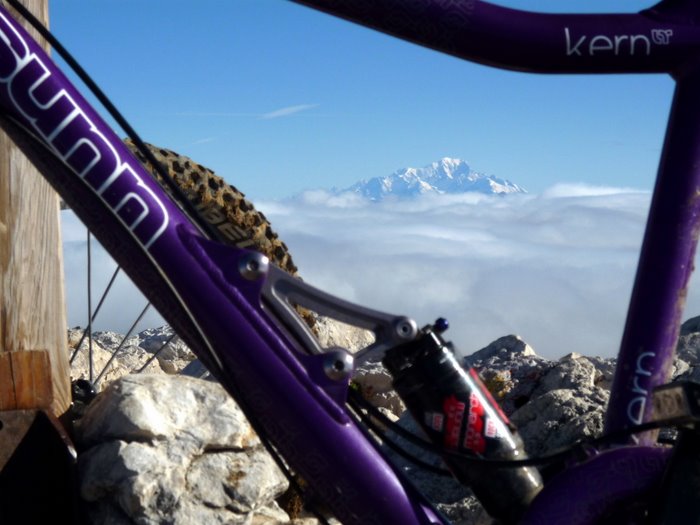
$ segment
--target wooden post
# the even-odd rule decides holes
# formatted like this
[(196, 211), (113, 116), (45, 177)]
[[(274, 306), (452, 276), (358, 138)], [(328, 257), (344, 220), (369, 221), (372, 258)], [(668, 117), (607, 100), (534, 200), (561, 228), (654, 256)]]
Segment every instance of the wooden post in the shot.
[[(31, 409), (45, 409), (58, 417), (70, 406), (70, 369), (68, 363), (63, 283), (63, 269), (58, 196), (5, 134), (0, 129), (0, 410)], [(23, 4), (45, 24), (48, 20), (48, 0), (22, 0)]]

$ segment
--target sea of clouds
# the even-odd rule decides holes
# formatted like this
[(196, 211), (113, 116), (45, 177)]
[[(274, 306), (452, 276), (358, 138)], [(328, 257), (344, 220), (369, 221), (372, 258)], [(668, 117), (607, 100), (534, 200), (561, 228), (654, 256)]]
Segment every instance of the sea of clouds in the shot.
[[(427, 195), (416, 200), (372, 203), (350, 194), (339, 195), (314, 190), (289, 200), (256, 202), (288, 245), (303, 278), (312, 285), (351, 301), (383, 311), (412, 316), (421, 326), (443, 315), (451, 322), (447, 335), (463, 354), (472, 353), (500, 336), (517, 333), (542, 356), (557, 357), (572, 352), (609, 357), (617, 353), (651, 194), (639, 190), (559, 184), (538, 195)], [(71, 213), (63, 212), (67, 300), (70, 326), (86, 325), (85, 258), (86, 232)], [(137, 313), (145, 303), (121, 275), (117, 280), (116, 296), (108, 300), (96, 320), (96, 328), (126, 332), (134, 318), (124, 316), (130, 310)], [(94, 305), (99, 298), (98, 287), (108, 281), (115, 266), (101, 249), (93, 250)], [(691, 283), (686, 317), (700, 314), (700, 295)], [(146, 316), (139, 329), (162, 323), (153, 311)]]

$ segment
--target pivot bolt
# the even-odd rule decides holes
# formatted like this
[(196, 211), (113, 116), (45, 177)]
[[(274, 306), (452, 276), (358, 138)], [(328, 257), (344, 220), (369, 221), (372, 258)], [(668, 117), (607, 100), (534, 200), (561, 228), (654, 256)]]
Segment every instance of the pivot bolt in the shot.
[(418, 332), (416, 322), (412, 319), (404, 317), (397, 319), (394, 323), (394, 328), (396, 336), (401, 340), (413, 340), (416, 336)]
[(334, 381), (342, 381), (348, 378), (352, 373), (354, 366), (354, 357), (348, 352), (340, 347), (323, 354), (323, 368), (325, 373), (328, 378)]
[(250, 252), (242, 257), (239, 262), (239, 272), (246, 280), (254, 281), (259, 279), (266, 275), (269, 269), (269, 259), (263, 254), (256, 252)]

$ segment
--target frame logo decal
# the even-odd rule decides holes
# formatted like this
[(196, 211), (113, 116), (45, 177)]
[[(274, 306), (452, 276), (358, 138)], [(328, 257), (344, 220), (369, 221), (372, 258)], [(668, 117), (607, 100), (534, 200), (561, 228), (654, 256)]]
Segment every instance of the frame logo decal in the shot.
[(653, 45), (670, 45), (673, 29), (652, 29), (650, 36), (642, 34), (620, 34), (609, 36), (600, 34), (594, 35), (583, 34), (579, 35), (573, 35), (569, 27), (565, 27), (564, 32), (567, 56), (596, 56), (605, 55), (624, 56), (651, 55)]
[(645, 378), (652, 377), (652, 371), (644, 368), (644, 361), (647, 357), (653, 360), (656, 356), (656, 352), (643, 352), (637, 357), (636, 366), (632, 380), (632, 392), (637, 395), (629, 401), (627, 408), (627, 416), (629, 420), (638, 425), (644, 421), (644, 416), (649, 389), (644, 386), (640, 385), (640, 379), (644, 384)]
[(80, 176), (102, 199), (141, 242), (148, 249), (164, 232), (169, 222), (169, 216), (164, 204), (145, 183), (134, 167), (121, 159), (115, 148), (67, 92), (52, 80), (52, 73), (37, 55), (31, 52), (27, 44), (4, 15), (0, 14), (0, 75), (0, 97), (8, 99), (29, 126), (50, 145), (54, 152)]
[(669, 45), (671, 38), (673, 35), (673, 29), (653, 29), (651, 32), (652, 42), (658, 45)]

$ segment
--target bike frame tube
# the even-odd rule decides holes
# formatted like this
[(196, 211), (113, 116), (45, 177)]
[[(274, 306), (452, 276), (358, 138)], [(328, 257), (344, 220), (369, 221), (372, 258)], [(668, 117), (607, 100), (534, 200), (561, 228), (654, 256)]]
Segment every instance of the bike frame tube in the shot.
[[(674, 100), (646, 230), (608, 409), (606, 424), (606, 431), (616, 431), (649, 420), (652, 408), (649, 396), (653, 388), (668, 381), (675, 351), (685, 302), (687, 285), (693, 269), (700, 224), (700, 102), (700, 70), (695, 70), (678, 78)], [(654, 434), (647, 434), (640, 441), (650, 445)]]
[[(9, 116), (40, 139), (65, 163), (44, 172), (91, 227), (98, 226), (98, 239), (109, 239), (110, 232), (100, 227), (98, 219), (105, 215), (120, 222), (128, 235), (138, 242), (120, 258), (145, 255), (157, 263), (175, 296), (190, 315), (199, 334), (187, 339), (297, 472), (311, 484), (344, 524), (431, 524), (445, 523), (399, 473), (392, 467), (356, 424), (344, 404), (348, 384), (335, 383), (323, 373), (323, 355), (307, 355), (287, 336), (262, 307), (261, 292), (266, 277), (251, 281), (242, 276), (238, 266), (250, 253), (206, 240), (88, 105), (43, 52), (0, 7), (0, 105), (4, 115)], [(697, 164), (697, 107), (687, 114), (687, 102), (698, 87), (694, 64), (689, 63), (697, 45), (696, 35), (674, 9), (663, 7), (642, 15), (574, 16), (528, 15), (479, 2), (464, 1), (465, 16), (454, 16), (453, 1), (350, 0), (303, 2), (370, 14), (375, 20), (397, 20), (402, 29), (428, 23), (432, 32), (407, 35), (430, 45), (437, 24), (448, 24), (448, 33), (458, 44), (448, 49), (439, 35), (440, 44), (432, 46), (503, 68), (524, 69), (533, 60), (539, 72), (671, 71), (680, 80), (617, 376), (631, 379), (633, 387), (648, 376), (647, 393), (668, 368), (697, 231), (695, 202), (700, 182), (684, 171)], [(550, 516), (559, 493), (573, 506), (581, 495), (567, 490), (577, 479), (597, 480), (599, 468), (579, 468), (576, 476), (558, 478), (558, 484), (547, 485), (535, 502), (538, 516)], [(634, 456), (635, 464), (658, 464), (659, 454), (642, 446), (625, 458)], [(620, 477), (621, 493), (639, 494), (645, 490), (629, 475)], [(479, 37), (460, 40), (455, 33), (463, 18)], [(668, 212), (673, 214), (674, 239), (662, 244)], [(638, 290), (662, 274), (663, 287), (652, 288), (651, 296)], [(418, 23), (403, 21), (407, 8), (425, 16)], [(672, 31), (664, 33), (671, 40), (664, 44), (653, 44), (653, 31)], [(652, 372), (634, 382), (634, 369), (641, 360), (644, 372)], [(540, 35), (516, 28), (532, 23)], [(622, 408), (611, 409), (611, 419), (623, 418)], [(502, 31), (511, 30), (504, 43), (494, 38)], [(91, 199), (76, 199), (69, 191), (72, 188)], [(618, 51), (627, 43), (630, 56), (622, 57)], [(616, 381), (616, 391), (624, 394), (625, 384)], [(649, 307), (663, 293), (662, 306)], [(681, 0), (666, 5), (693, 6)], [(534, 38), (533, 48), (520, 39)], [(529, 56), (535, 52), (544, 54), (542, 59)], [(676, 185), (666, 179), (684, 180)], [(644, 353), (655, 347), (653, 357)]]
[(627, 504), (642, 501), (653, 501), (653, 492), (658, 489), (658, 482), (662, 475), (670, 454), (670, 450), (657, 447), (621, 447), (616, 449), (608, 450), (586, 462), (565, 470), (550, 481), (551, 490), (544, 489), (533, 502), (518, 525), (550, 525), (555, 524), (578, 525), (598, 525), (601, 519), (608, 519), (603, 523), (612, 523), (609, 516), (605, 515), (612, 509), (621, 509)]
[[(647, 421), (651, 410), (650, 396), (653, 388), (668, 381), (698, 237), (700, 174), (700, 103), (697, 98), (700, 50), (700, 35), (696, 23), (700, 18), (700, 5), (692, 0), (668, 0), (638, 14), (604, 15), (560, 15), (533, 13), (503, 8), (483, 1), (467, 0), (460, 2), (429, 0), (406, 2), (402, 0), (375, 0), (369, 3), (346, 0), (291, 0), (461, 58), (501, 68), (541, 73), (669, 73), (678, 83), (637, 272), (606, 418), (606, 431), (616, 431)], [(638, 440), (650, 445), (654, 434), (646, 434)]]
[[(663, 73), (676, 70), (697, 57), (700, 46), (700, 35), (689, 22), (698, 14), (698, 7), (690, 0), (672, 0), (637, 14), (543, 14), (505, 8), (480, 0), (418, 0), (409, 2), (401, 0), (290, 0), (463, 59), (499, 68), (536, 73)], [(682, 6), (681, 15), (676, 14), (677, 6)]]

